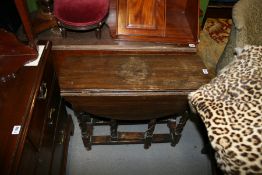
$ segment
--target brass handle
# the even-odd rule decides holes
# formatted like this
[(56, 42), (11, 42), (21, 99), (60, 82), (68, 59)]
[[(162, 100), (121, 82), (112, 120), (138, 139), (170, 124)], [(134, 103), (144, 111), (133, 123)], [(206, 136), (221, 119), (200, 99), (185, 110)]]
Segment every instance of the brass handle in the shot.
[(62, 145), (64, 143), (65, 139), (65, 132), (66, 131), (62, 130), (60, 132), (61, 137), (60, 135), (60, 139), (58, 143), (58, 144)]
[(53, 125), (53, 113), (54, 113), (56, 109), (55, 108), (51, 108), (49, 112), (48, 117), (49, 122), (48, 123), (49, 125)]
[(47, 83), (43, 82), (42, 82), (39, 88), (39, 92), (38, 99), (45, 100), (47, 96), (48, 89), (47, 88)]

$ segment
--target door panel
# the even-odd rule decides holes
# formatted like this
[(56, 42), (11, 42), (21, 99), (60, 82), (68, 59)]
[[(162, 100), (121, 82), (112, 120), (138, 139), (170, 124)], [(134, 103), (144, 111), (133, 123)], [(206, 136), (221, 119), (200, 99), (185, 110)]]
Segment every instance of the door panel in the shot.
[(165, 0), (146, 0), (148, 1), (140, 0), (119, 0), (118, 3), (118, 11), (119, 9), (118, 18), (118, 34), (129, 35), (141, 35), (160, 36), (164, 36), (165, 26)]

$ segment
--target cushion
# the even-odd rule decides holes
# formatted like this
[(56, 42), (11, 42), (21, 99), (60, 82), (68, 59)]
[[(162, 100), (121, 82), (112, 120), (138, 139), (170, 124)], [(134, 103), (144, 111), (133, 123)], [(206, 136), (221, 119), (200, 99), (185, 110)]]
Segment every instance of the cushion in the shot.
[(262, 174), (262, 46), (245, 46), (241, 53), (228, 65), (224, 68), (218, 76), (213, 79), (210, 83), (203, 86), (196, 91), (189, 94), (189, 102), (193, 110), (199, 114), (206, 128), (211, 145), (215, 149), (217, 163), (226, 174)]
[(55, 0), (54, 3), (54, 16), (65, 25), (69, 26), (78, 27), (83, 27), (97, 24), (102, 21), (103, 21), (107, 14), (109, 9), (109, 0)]

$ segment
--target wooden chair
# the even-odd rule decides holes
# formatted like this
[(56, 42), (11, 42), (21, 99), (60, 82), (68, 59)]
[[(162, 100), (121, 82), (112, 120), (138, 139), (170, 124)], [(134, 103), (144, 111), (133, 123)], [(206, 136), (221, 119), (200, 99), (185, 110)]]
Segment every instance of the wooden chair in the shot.
[(54, 1), (54, 16), (57, 18), (59, 27), (60, 27), (62, 34), (62, 36), (66, 37), (66, 29), (77, 30), (87, 30), (96, 29), (96, 34), (97, 38), (101, 38), (101, 32), (100, 30), (107, 16), (109, 9), (109, 0), (73, 0), (75, 1), (69, 0), (58, 0)]

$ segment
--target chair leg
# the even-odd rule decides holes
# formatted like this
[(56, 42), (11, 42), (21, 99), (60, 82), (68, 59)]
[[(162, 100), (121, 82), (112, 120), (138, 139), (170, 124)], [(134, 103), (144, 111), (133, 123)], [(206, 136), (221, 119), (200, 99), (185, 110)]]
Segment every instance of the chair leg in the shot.
[(97, 39), (101, 39), (101, 33), (102, 25), (101, 21), (98, 25), (98, 27), (97, 27), (95, 32), (96, 36)]
[(61, 36), (64, 38), (68, 37), (67, 36), (67, 31), (66, 30), (61, 23), (62, 22), (57, 21), (58, 26), (61, 33)]
[(65, 28), (64, 27), (60, 27), (61, 35), (64, 39), (65, 38), (67, 37), (67, 32)]
[(152, 121), (151, 119), (148, 125), (148, 129), (145, 133), (145, 139), (144, 148), (147, 149), (151, 146), (152, 141), (153, 137), (153, 133), (155, 128), (156, 123), (156, 119), (152, 119)]

